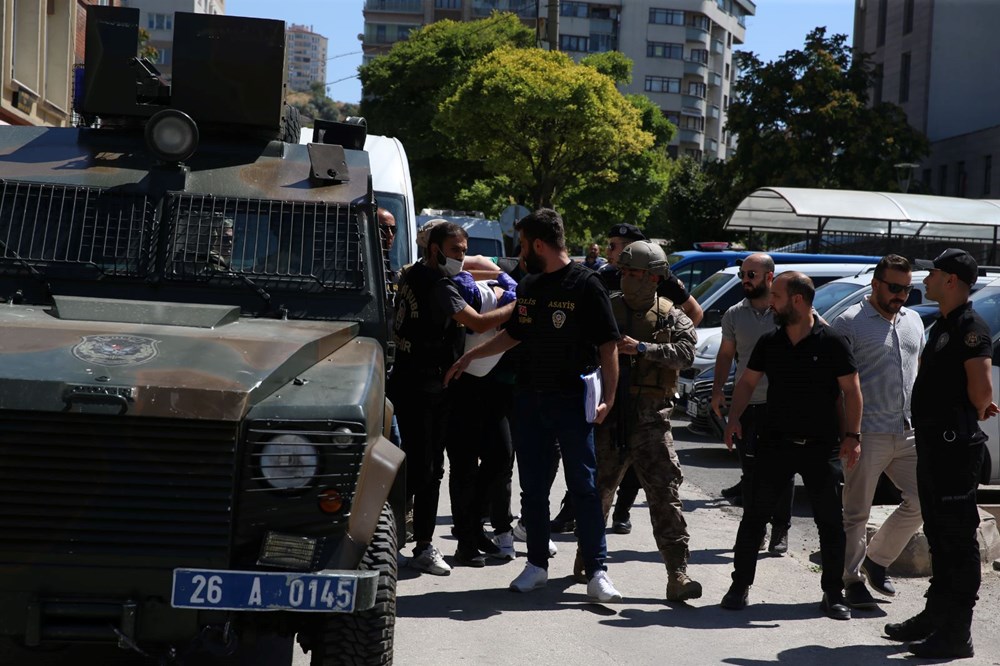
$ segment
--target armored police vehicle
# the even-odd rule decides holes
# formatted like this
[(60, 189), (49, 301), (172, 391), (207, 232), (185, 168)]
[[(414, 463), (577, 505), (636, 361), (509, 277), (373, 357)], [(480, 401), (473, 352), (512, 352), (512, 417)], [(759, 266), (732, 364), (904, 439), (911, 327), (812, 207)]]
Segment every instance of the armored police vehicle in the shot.
[(392, 411), (384, 396), (387, 293), (363, 124), (319, 123), (317, 143), (298, 145), (284, 101), (285, 37), (283, 22), (177, 12), (174, 21), (173, 78), (168, 83), (148, 61), (136, 57), (139, 11), (89, 6), (86, 61), (76, 89), (76, 128), (0, 127), (0, 579), (0, 663), (73, 663), (67, 652), (108, 650), (184, 664), (208, 652), (213, 662), (250, 659), (264, 640), (298, 640), (315, 664), (391, 662), (395, 608), (396, 540), (403, 454), (384, 437)]

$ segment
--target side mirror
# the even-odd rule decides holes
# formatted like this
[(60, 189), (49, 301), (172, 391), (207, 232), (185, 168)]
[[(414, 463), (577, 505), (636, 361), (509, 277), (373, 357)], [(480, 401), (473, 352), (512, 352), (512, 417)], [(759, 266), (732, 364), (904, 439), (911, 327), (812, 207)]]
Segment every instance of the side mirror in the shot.
[(700, 325), (701, 328), (709, 328), (721, 326), (722, 312), (718, 309), (713, 308), (706, 311), (704, 313), (703, 319)]

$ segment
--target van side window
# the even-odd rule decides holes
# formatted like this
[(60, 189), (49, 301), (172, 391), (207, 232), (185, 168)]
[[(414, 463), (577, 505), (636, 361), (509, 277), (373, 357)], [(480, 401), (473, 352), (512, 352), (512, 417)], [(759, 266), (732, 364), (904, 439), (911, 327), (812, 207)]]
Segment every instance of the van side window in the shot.
[(674, 275), (683, 282), (688, 293), (696, 286), (718, 271), (728, 266), (729, 262), (722, 259), (714, 259), (694, 262), (680, 268)]

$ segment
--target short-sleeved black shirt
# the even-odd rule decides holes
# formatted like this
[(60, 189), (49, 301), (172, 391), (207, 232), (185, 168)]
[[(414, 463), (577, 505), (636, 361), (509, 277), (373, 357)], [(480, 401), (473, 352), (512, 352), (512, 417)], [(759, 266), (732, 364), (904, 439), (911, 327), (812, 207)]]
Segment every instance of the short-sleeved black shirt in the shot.
[(969, 359), (991, 356), (991, 340), (989, 327), (982, 318), (972, 307), (971, 303), (964, 303), (943, 317), (939, 316), (931, 330), (923, 352), (912, 395), (912, 411), (915, 427), (935, 425), (971, 431), (978, 430), (978, 414), (968, 397), (967, 376), (964, 364)]
[[(657, 289), (657, 294), (672, 301), (678, 308), (689, 299), (689, 295), (683, 283), (668, 270), (666, 278), (661, 281)], [(620, 291), (621, 271), (613, 266), (607, 265), (598, 270), (598, 274), (609, 291)]]
[(507, 332), (515, 339), (521, 341), (517, 372), (517, 386), (534, 390), (582, 393), (584, 388), (580, 375), (590, 371), (599, 364), (598, 346), (620, 337), (607, 292), (596, 273), (576, 263), (570, 263), (566, 267), (550, 273), (531, 274), (518, 283), (515, 311), (507, 324)]
[(774, 438), (808, 438), (835, 441), (839, 438), (840, 426), (835, 404), (840, 393), (838, 378), (856, 372), (857, 368), (847, 343), (828, 326), (817, 320), (810, 333), (793, 347), (784, 326), (762, 335), (754, 348), (747, 365), (748, 369), (764, 373), (768, 380), (765, 431), (766, 436)]

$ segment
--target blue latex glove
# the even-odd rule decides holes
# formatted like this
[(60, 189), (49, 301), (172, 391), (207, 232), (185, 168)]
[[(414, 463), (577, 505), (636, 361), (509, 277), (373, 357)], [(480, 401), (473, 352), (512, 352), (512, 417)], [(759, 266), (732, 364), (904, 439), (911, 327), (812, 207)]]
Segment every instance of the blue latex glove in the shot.
[(517, 285), (517, 282), (507, 274), (503, 272), (498, 274), (496, 281), (500, 287), (502, 287), (505, 291), (510, 290), (512, 291), (516, 289)]
[(464, 300), (478, 312), (482, 309), (482, 296), (471, 274), (466, 271), (462, 271), (452, 278), (453, 282), (457, 285), (459, 292)]
[(517, 301), (516, 291), (509, 289), (504, 291), (502, 295), (498, 301), (498, 307), (502, 307), (507, 304), (513, 302)]

